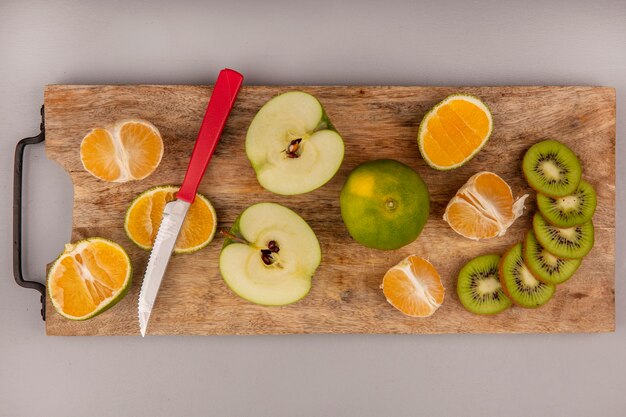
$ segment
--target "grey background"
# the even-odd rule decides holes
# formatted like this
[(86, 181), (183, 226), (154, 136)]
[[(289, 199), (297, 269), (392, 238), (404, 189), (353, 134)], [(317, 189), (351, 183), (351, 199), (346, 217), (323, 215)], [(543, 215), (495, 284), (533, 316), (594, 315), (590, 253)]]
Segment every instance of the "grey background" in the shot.
[[(0, 199), (0, 416), (111, 416), (118, 415), (325, 416), (418, 416), (622, 416), (626, 414), (626, 350), (624, 257), (616, 259), (617, 331), (613, 334), (541, 335), (345, 336), (221, 337), (81, 338), (45, 337), (36, 292), (19, 289), (12, 280), (10, 227), (13, 148), (18, 139), (36, 134), (45, 83), (207, 83), (225, 65), (242, 71), (248, 84), (411, 84), (424, 85), (586, 84), (616, 86), (618, 98), (618, 186), (626, 173), (619, 159), (624, 157), (626, 70), (626, 2), (617, 1), (437, 1), (433, 2), (245, 1), (240, 2), (28, 1), (0, 1), (0, 189), (4, 198)], [(70, 235), (72, 190), (68, 175), (44, 156), (42, 145), (27, 152), (25, 229), (28, 276), (43, 277), (45, 264), (58, 255)], [(624, 190), (617, 188), (617, 255), (624, 252)]]

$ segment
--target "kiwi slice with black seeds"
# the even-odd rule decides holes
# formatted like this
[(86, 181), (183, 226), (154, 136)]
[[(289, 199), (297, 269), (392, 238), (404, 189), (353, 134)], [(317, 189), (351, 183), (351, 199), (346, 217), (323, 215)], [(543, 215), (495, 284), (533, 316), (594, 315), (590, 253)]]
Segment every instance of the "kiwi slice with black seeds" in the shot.
[(522, 252), (522, 243), (518, 243), (509, 249), (502, 257), (499, 264), (499, 277), (503, 288), (508, 297), (517, 305), (526, 308), (536, 308), (541, 306), (548, 302), (552, 297), (556, 289), (555, 285), (543, 283), (535, 278), (524, 262)]
[(591, 220), (582, 224), (567, 228), (560, 228), (549, 224), (539, 213), (535, 213), (533, 220), (533, 230), (539, 244), (552, 254), (560, 258), (573, 259), (585, 257), (592, 248), (594, 244), (594, 228)]
[(553, 225), (560, 227), (570, 227), (584, 223), (591, 219), (595, 211), (597, 202), (594, 188), (587, 182), (582, 179), (580, 183), (573, 194), (562, 197), (555, 198), (540, 194), (537, 195), (537, 202), (539, 210), (546, 221)]
[(523, 256), (524, 262), (533, 275), (539, 280), (547, 284), (560, 284), (572, 277), (582, 262), (582, 259), (565, 259), (555, 256), (540, 245), (536, 238), (532, 229), (527, 232), (523, 247)]
[(581, 165), (578, 158), (573, 151), (563, 144), (554, 140), (546, 140), (535, 144), (529, 148), (523, 158), (522, 169), (527, 181), (532, 188), (545, 195), (553, 197), (562, 197), (574, 193), (580, 181), (582, 173)]
[(462, 304), (467, 310), (475, 314), (486, 315), (496, 314), (501, 312), (511, 306), (511, 301), (502, 290), (502, 286), (499, 280), (498, 269), (498, 264), (500, 260), (500, 255), (484, 255), (475, 258), (463, 266), (459, 273), (457, 283), (457, 293)]

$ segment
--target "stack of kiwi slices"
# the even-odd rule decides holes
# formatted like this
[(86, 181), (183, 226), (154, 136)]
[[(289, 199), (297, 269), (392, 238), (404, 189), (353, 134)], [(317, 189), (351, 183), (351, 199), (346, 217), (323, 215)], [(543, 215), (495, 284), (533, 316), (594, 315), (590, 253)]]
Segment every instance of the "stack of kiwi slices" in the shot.
[(532, 229), (528, 231), (523, 242), (513, 246), (503, 255), (483, 255), (472, 260), (461, 269), (457, 283), (457, 292), (462, 304), (468, 311), (478, 314), (496, 314), (508, 308), (512, 303), (527, 308), (535, 308), (543, 305), (551, 299), (558, 285), (572, 277), (594, 244), (594, 228), (591, 220), (596, 208), (596, 194), (594, 188), (587, 182), (581, 179), (582, 171), (580, 161), (573, 151), (563, 144), (554, 140), (545, 140), (534, 145), (525, 153), (522, 166), (523, 172), (530, 186), (537, 191), (538, 212), (534, 216)]
[(592, 185), (581, 178), (582, 170), (578, 157), (565, 144), (552, 140), (546, 140), (533, 145), (525, 154), (522, 166), (524, 174), (530, 186), (537, 191), (537, 202), (538, 210), (533, 219), (533, 229), (527, 233), (524, 244), (523, 255), (525, 263), (536, 278), (549, 285), (560, 284), (571, 278), (580, 265), (584, 256), (588, 254), (594, 244), (594, 228), (592, 219), (597, 204), (596, 193)]

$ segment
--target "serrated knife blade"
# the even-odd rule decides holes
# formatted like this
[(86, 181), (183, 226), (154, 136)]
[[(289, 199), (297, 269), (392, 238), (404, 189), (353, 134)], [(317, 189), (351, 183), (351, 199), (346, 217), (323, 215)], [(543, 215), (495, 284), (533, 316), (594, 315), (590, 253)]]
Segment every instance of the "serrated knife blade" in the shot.
[(149, 319), (164, 275), (180, 231), (191, 203), (180, 200), (176, 200), (166, 204), (163, 213), (163, 218), (159, 227), (146, 269), (138, 301), (138, 311), (141, 336), (145, 336)]
[(182, 185), (177, 194), (175, 200), (166, 204), (164, 209), (163, 216), (150, 256), (145, 272), (138, 300), (138, 315), (140, 331), (142, 337), (146, 335), (149, 321), (161, 283), (166, 273), (167, 267), (188, 210), (195, 199), (196, 193), (207, 166), (212, 156), (243, 81), (243, 76), (237, 72), (229, 69), (224, 69), (219, 74), (209, 101)]

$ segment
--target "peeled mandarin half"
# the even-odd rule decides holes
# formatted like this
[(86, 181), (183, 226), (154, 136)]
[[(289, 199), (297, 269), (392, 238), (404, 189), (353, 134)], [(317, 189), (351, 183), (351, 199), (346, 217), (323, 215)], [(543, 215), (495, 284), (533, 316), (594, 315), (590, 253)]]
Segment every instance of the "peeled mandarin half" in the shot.
[(443, 303), (445, 292), (440, 276), (432, 264), (419, 256), (411, 255), (393, 267), (385, 274), (381, 287), (388, 302), (397, 309), (406, 315), (414, 317), (426, 317), (432, 315)]
[[(163, 211), (167, 203), (174, 200), (179, 187), (175, 186), (160, 186), (148, 190), (139, 195), (131, 204), (126, 213), (124, 225), (127, 235), (133, 242), (143, 249), (150, 250), (154, 243), (163, 215)], [(201, 194), (197, 193), (196, 198), (188, 210), (174, 249), (174, 253), (190, 253), (201, 249), (211, 242), (215, 234), (217, 222), (215, 210), (209, 200)]]
[(101, 238), (91, 238), (72, 244), (68, 244), (59, 258), (55, 261), (48, 274), (48, 291), (54, 308), (64, 317), (74, 320), (84, 320), (99, 314), (112, 306), (122, 299), (129, 289), (132, 275), (130, 258), (121, 246), (111, 241)]
[(85, 169), (94, 176), (102, 180), (112, 182), (124, 182), (146, 178), (159, 166), (163, 153), (163, 141), (157, 128), (149, 122), (142, 120), (124, 120), (116, 123), (112, 129), (96, 128), (92, 130), (83, 138), (80, 148), (80, 158)]
[(492, 116), (488, 108), (481, 100), (474, 96), (465, 94), (454, 94), (446, 98), (431, 109), (424, 117), (420, 125), (418, 135), (418, 145), (423, 158), (431, 167), (440, 170), (448, 170), (456, 168), (464, 164), (476, 155), (488, 140), (493, 129), (493, 123)]
[(458, 191), (448, 204), (443, 217), (455, 232), (465, 237), (476, 240), (503, 236), (516, 219), (523, 213), (524, 203), (528, 196), (527, 194), (515, 200), (510, 187), (504, 180), (495, 173), (484, 171), (473, 175)]

